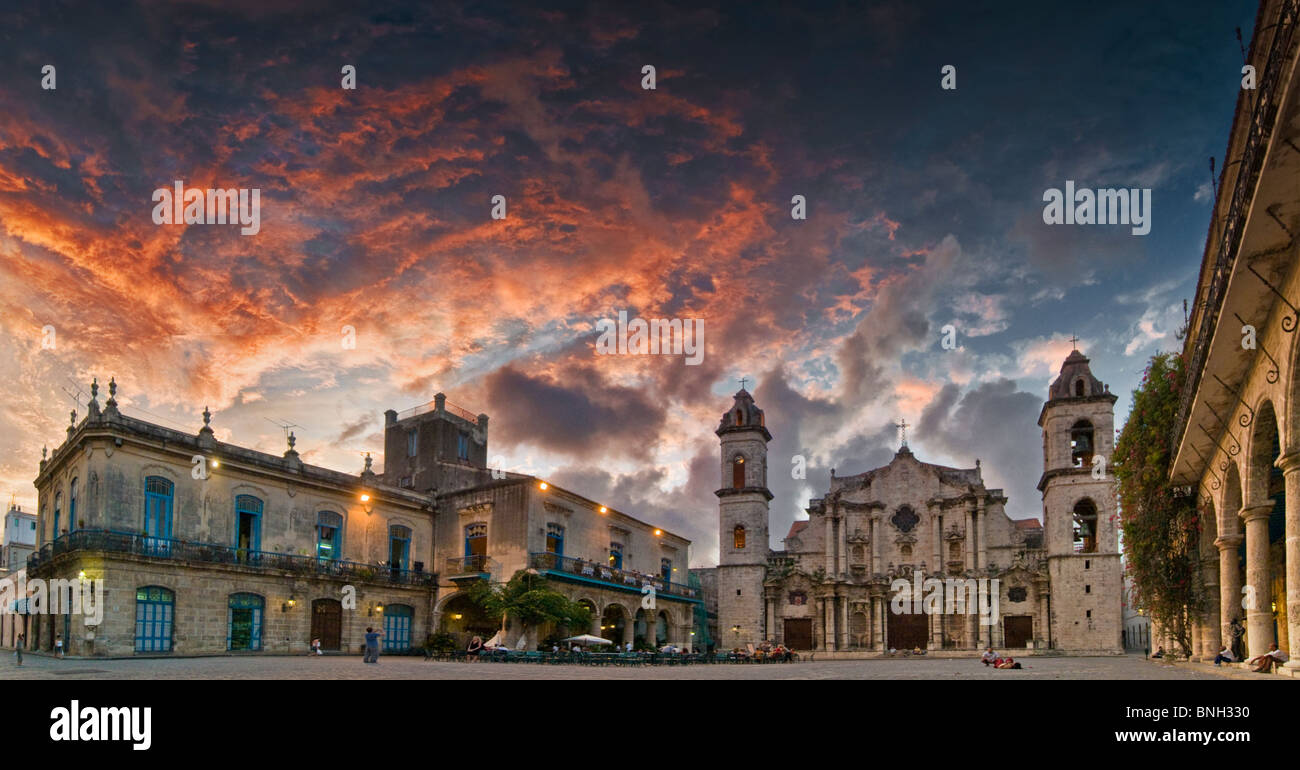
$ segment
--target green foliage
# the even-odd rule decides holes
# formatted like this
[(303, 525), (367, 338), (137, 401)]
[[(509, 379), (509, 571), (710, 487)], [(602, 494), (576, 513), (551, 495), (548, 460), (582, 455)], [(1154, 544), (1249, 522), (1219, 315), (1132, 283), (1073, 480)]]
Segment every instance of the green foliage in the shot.
[(583, 634), (591, 626), (591, 614), (587, 608), (551, 588), (547, 580), (539, 575), (521, 569), (513, 575), (507, 583), (494, 585), (484, 581), (477, 582), (469, 588), (469, 598), (492, 617), (500, 617), (504, 629), (507, 617), (514, 618), (522, 623), (525, 628), (551, 622)]
[(434, 654), (447, 654), (459, 648), (457, 641), (450, 633), (444, 631), (433, 634), (428, 637), (424, 647)]
[(1153, 355), (1139, 388), (1134, 391), (1130, 414), (1116, 444), (1112, 467), (1118, 481), (1125, 560), (1134, 584), (1133, 603), (1182, 646), (1184, 654), (1190, 653), (1191, 624), (1203, 609), (1205, 601), (1198, 552), (1200, 518), (1192, 496), (1179, 496), (1170, 482), (1171, 439), (1185, 377), (1182, 357), (1171, 353)]

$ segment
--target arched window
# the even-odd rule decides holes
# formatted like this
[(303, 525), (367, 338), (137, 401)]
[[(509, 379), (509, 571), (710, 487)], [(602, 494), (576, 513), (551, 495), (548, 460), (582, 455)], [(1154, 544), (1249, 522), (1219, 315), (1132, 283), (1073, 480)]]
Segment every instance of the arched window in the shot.
[(230, 595), (228, 603), (228, 627), (227, 650), (262, 650), (262, 625), (265, 601), (260, 595), (249, 593), (238, 593)]
[(235, 505), (235, 513), (236, 525), (235, 542), (236, 548), (243, 552), (246, 557), (254, 557), (256, 552), (260, 551), (260, 525), (263, 508), (263, 503), (260, 499), (250, 495), (237, 495)]
[(68, 529), (74, 532), (77, 528), (77, 504), (79, 479), (75, 478), (71, 481), (70, 488), (68, 523)]
[(565, 528), (561, 525), (557, 523), (547, 523), (546, 548), (546, 552), (559, 556), (563, 556), (564, 550), (564, 540)]
[(738, 408), (735, 413), (735, 424), (739, 426), (744, 424), (744, 414), (743, 410)]
[(475, 557), (486, 557), (487, 543), (487, 524), (480, 522), (467, 524), (464, 529), (464, 554), (467, 559)]
[(1071, 455), (1073, 467), (1086, 467), (1092, 463), (1094, 450), (1094, 427), (1088, 420), (1079, 420), (1072, 426), (1070, 435), (1071, 443)]
[(392, 604), (384, 606), (383, 631), (383, 649), (387, 652), (405, 652), (411, 648), (411, 631), (414, 612), (413, 608), (407, 605), (397, 604)]
[(1078, 553), (1092, 553), (1097, 551), (1097, 536), (1098, 516), (1095, 504), (1089, 499), (1085, 498), (1076, 503), (1073, 510), (1073, 529), (1074, 551)]
[(788, 604), (795, 606), (802, 606), (807, 604), (807, 596), (805, 592), (797, 590), (788, 592)]
[(389, 527), (389, 568), (395, 572), (406, 569), (409, 562), (409, 551), (412, 532), (410, 528), (398, 525), (394, 525)]
[(665, 581), (671, 581), (673, 568), (672, 565), (672, 560), (667, 558), (661, 558), (660, 574)]
[(733, 548), (737, 550), (744, 549), (746, 546), (746, 531), (744, 526), (737, 524), (733, 530)]
[(61, 492), (56, 492), (54, 499), (53, 514), (51, 534), (51, 540), (57, 539), (60, 535), (59, 527), (61, 517), (62, 499)]
[(610, 542), (609, 564), (612, 569), (622, 569), (623, 563), (623, 545), (619, 542)]
[(342, 551), (342, 543), (343, 519), (341, 514), (331, 511), (319, 511), (318, 515), (317, 532), (317, 555), (319, 559), (334, 560), (340, 558)]
[(733, 489), (741, 489), (745, 487), (745, 466), (744, 468), (745, 459), (743, 455), (738, 455), (733, 462)]
[(174, 486), (167, 478), (151, 476), (145, 479), (144, 533), (149, 537), (166, 539), (171, 537)]
[(1086, 390), (1087, 387), (1084, 378), (1080, 378), (1075, 381), (1074, 395), (1077, 397), (1083, 397), (1087, 395)]
[(172, 638), (174, 607), (174, 593), (169, 589), (158, 586), (145, 586), (137, 589), (136, 599), (135, 652), (170, 652), (172, 648)]

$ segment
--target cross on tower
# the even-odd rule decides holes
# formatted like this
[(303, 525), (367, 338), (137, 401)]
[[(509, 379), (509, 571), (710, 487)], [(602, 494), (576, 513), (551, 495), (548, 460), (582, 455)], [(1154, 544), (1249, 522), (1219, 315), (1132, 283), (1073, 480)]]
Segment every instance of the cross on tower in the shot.
[(1079, 340), (1076, 335), (1072, 335), (1070, 339), (1073, 349), (1077, 351), (1077, 343)]
[(742, 390), (744, 390), (746, 385), (747, 379), (748, 378), (743, 377), (739, 379), (739, 381), (742, 386)]
[(906, 446), (906, 433), (907, 423), (905, 422), (905, 418), (901, 418), (899, 422), (894, 425), (900, 429), (900, 442), (901, 446)]

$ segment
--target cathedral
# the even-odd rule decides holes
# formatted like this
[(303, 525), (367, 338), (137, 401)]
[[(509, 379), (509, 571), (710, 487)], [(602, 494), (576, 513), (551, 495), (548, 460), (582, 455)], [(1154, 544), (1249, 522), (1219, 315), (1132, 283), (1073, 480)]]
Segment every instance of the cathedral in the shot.
[(1091, 372), (1088, 359), (1076, 349), (1064, 362), (1040, 414), (1045, 466), (1038, 487), (1042, 495), (1043, 519), (1013, 520), (1005, 513), (1006, 495), (985, 485), (979, 459), (973, 468), (954, 468), (923, 462), (908, 448), (905, 437), (890, 464), (852, 476), (831, 476), (830, 489), (807, 505), (808, 519), (793, 522), (780, 551), (769, 548), (769, 501), (766, 449), (771, 437), (762, 412), (746, 389), (739, 390), (716, 430), (721, 446), (721, 487), (719, 491), (720, 562), (717, 571), (718, 645), (729, 648), (768, 641), (818, 653), (878, 654), (893, 650), (1049, 650), (1075, 654), (1121, 654), (1121, 571), (1115, 482), (1105, 463), (1113, 444), (1113, 407), (1116, 397)]

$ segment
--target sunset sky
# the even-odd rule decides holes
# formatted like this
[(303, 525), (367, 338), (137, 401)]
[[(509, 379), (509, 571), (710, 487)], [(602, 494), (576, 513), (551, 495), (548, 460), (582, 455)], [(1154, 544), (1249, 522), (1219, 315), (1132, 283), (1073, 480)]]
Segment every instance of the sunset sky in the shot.
[[(693, 565), (716, 562), (717, 422), (743, 377), (768, 418), (774, 547), (806, 500), (825, 491), (832, 466), (842, 476), (887, 463), (899, 443), (893, 421), (907, 419), (911, 449), (924, 461), (968, 467), (981, 458), (986, 484), (1005, 488), (1012, 517), (1041, 516), (1039, 408), (1075, 333), (1096, 374), (1118, 394), (1117, 427), (1150, 354), (1176, 348), (1184, 298), (1192, 295), (1209, 221), (1211, 155), (1221, 160), (1242, 75), (1235, 27), (1253, 28), (1255, 2), (1094, 3), (1059, 11), (1055, 3), (736, 3), (565, 3), (550, 10), (492, 3), (402, 5), (228, 0), (136, 3), (127, 10), (42, 4), (0, 11), (0, 358), (8, 363), (0, 421), (0, 489), (34, 509), (40, 447), (60, 444), (74, 400), (65, 392), (116, 376), (124, 413), (196, 433), (206, 404), (219, 439), (280, 454), (285, 439), (272, 420), (294, 423), (304, 461), (358, 473), (366, 450), (382, 455), (382, 411), (426, 403), (441, 389), (455, 405), (491, 415), (488, 456), (508, 469), (537, 474), (694, 540)], [(622, 310), (635, 317), (703, 319), (707, 354), (697, 367), (672, 356), (596, 356), (596, 322)], [(1151, 234), (1135, 237), (1126, 226), (1044, 225), (1043, 192), (1071, 180), (1081, 187), (1151, 188)], [(261, 232), (245, 237), (232, 225), (154, 225), (152, 192), (178, 179), (190, 187), (261, 189)], [(956, 326), (959, 350), (940, 347), (940, 327)], [(957, 90), (940, 89), (941, 66), (957, 67)], [(790, 218), (793, 195), (807, 197), (807, 220)], [(807, 457), (807, 480), (791, 479), (792, 456)], [(490, 218), (492, 196), (507, 197), (507, 219)], [(342, 66), (356, 66), (357, 89), (340, 88)], [(642, 66), (657, 67), (657, 89), (642, 89)], [(56, 66), (57, 89), (40, 88), (45, 64)], [(41, 349), (43, 326), (56, 327), (56, 348)], [(356, 349), (342, 347), (343, 326), (357, 328)]]

